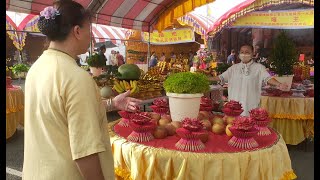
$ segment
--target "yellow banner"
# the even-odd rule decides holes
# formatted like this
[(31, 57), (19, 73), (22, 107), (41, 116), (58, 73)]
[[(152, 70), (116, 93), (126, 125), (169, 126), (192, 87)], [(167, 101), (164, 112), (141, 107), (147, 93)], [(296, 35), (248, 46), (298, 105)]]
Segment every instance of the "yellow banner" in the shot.
[(256, 12), (250, 13), (244, 16), (237, 19), (231, 26), (234, 27), (257, 27), (280, 28), (284, 29), (285, 28), (291, 29), (300, 28), (314, 28), (314, 9), (307, 9), (303, 10), (297, 10), (275, 11), (266, 11)]
[[(153, 44), (163, 44), (161, 45), (170, 44), (176, 44), (181, 43), (194, 42), (195, 40), (194, 33), (192, 29), (188, 28), (182, 28), (184, 29), (166, 30), (165, 30), (160, 33), (156, 31), (151, 33), (150, 36), (150, 43)], [(147, 32), (142, 32), (142, 41), (147, 42), (149, 42), (149, 33)]]

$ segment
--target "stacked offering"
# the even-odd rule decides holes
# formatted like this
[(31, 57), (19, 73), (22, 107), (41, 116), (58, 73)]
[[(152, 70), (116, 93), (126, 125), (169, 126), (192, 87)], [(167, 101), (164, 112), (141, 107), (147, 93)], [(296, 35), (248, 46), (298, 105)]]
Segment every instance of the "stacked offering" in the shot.
[(230, 100), (229, 102), (225, 103), (225, 104), (222, 110), (223, 111), (225, 115), (223, 119), (224, 119), (224, 121), (228, 124), (232, 124), (232, 123), (236, 118), (236, 117), (240, 116), (240, 115), (243, 111), (242, 106), (238, 101)]
[(119, 123), (118, 122), (119, 126), (124, 127), (128, 127), (129, 125), (129, 121), (133, 113), (126, 111), (119, 111), (118, 113), (121, 117), (121, 119)]
[(182, 128), (178, 128), (176, 131), (177, 133), (181, 138), (175, 145), (177, 149), (188, 151), (197, 151), (201, 150), (205, 148), (205, 146), (200, 139), (201, 136), (205, 134), (206, 134), (206, 130), (203, 129), (203, 125), (202, 122), (197, 119), (193, 119), (187, 118), (182, 121)]
[(257, 129), (259, 130), (258, 135), (261, 136), (266, 136), (271, 134), (271, 132), (268, 127), (268, 125), (271, 121), (271, 120), (268, 115), (268, 113), (265, 109), (259, 108), (255, 108), (257, 109), (253, 109), (249, 112), (250, 114), (250, 118), (255, 121), (256, 126), (257, 124)]
[(233, 136), (229, 141), (228, 143), (229, 145), (237, 148), (246, 149), (251, 149), (259, 146), (257, 142), (255, 141), (254, 136), (256, 136), (259, 130), (255, 127), (254, 126), (254, 122), (250, 117), (240, 116), (233, 121), (231, 128), (230, 126), (229, 129), (232, 132)]
[(143, 142), (150, 141), (154, 139), (154, 137), (152, 134), (156, 127), (156, 125), (155, 123), (147, 112), (139, 112), (141, 113), (136, 113), (131, 116), (131, 119), (129, 123), (130, 128), (133, 130), (129, 136), (126, 138), (130, 141), (137, 142)]
[(165, 98), (158, 98), (153, 101), (153, 105), (150, 106), (150, 107), (153, 111), (154, 112), (161, 115), (164, 115), (169, 113), (169, 103), (167, 99)]

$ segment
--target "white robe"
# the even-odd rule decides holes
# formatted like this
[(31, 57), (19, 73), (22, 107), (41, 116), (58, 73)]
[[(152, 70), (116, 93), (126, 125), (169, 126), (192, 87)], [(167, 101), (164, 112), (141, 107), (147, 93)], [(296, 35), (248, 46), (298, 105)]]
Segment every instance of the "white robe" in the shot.
[(261, 95), (261, 91), (262, 85), (272, 78), (266, 70), (265, 66), (261, 64), (253, 62), (248, 63), (247, 65), (241, 62), (233, 65), (224, 72), (219, 77), (222, 83), (228, 82), (228, 101), (233, 100), (237, 101), (241, 103), (244, 111), (241, 115), (244, 116), (249, 116), (249, 110), (259, 107)]

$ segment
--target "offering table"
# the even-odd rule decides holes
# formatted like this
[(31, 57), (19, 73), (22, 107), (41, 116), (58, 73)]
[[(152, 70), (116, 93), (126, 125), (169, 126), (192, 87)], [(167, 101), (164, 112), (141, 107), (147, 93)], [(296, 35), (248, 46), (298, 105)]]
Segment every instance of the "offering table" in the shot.
[(116, 125), (120, 120), (109, 123), (105, 130), (109, 132), (114, 159), (115, 173), (119, 179), (129, 179), (138, 180), (142, 179), (163, 180), (170, 180), (174, 179), (179, 180), (217, 179), (224, 180), (258, 180), (281, 179), (288, 180), (296, 178), (291, 166), (291, 162), (286, 145), (283, 139), (275, 130), (271, 129), (272, 133), (270, 136), (257, 137), (256, 141), (259, 143), (259, 147), (251, 150), (242, 150), (229, 146), (227, 142), (230, 138), (226, 134), (218, 135), (209, 132), (209, 140), (205, 143), (206, 149), (196, 152), (186, 152), (175, 149), (175, 143), (180, 139), (177, 135), (169, 136), (164, 139), (155, 139), (149, 142), (138, 143), (130, 142), (126, 138), (131, 132), (130, 127), (123, 127)]
[(266, 109), (269, 113), (269, 115), (272, 119), (271, 127), (277, 130), (283, 137), (284, 141), (288, 144), (292, 145), (296, 145), (300, 143), (309, 137), (314, 137), (314, 97), (283, 97), (261, 96), (261, 108)]

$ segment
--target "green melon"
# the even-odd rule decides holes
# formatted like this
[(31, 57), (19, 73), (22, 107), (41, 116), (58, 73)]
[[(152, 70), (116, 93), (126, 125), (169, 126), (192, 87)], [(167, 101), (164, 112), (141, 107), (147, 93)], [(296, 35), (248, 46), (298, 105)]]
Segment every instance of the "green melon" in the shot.
[(108, 86), (106, 86), (100, 89), (100, 93), (102, 97), (107, 98), (111, 97), (113, 94), (112, 88)]
[(118, 69), (119, 74), (120, 72), (120, 77), (119, 77), (120, 79), (129, 80), (136, 80), (140, 78), (141, 73), (140, 69), (137, 65), (133, 64), (125, 64), (121, 65)]

